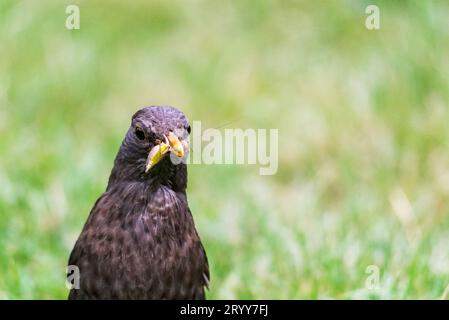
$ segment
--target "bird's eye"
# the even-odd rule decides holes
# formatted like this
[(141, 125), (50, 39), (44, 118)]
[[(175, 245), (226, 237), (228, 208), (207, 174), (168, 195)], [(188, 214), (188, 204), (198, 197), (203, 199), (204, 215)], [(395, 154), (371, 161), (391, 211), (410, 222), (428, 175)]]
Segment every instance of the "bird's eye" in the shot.
[(191, 129), (190, 124), (186, 129), (189, 135), (191, 133)]
[(140, 140), (145, 140), (145, 133), (142, 128), (138, 127), (135, 128), (135, 133), (136, 137)]

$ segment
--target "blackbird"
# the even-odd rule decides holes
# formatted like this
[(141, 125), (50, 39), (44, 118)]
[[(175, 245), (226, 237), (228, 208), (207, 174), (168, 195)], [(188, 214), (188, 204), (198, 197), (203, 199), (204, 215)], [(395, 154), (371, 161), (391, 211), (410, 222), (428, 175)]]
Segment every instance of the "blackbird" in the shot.
[(116, 157), (106, 190), (96, 202), (71, 253), (68, 264), (79, 269), (79, 286), (71, 288), (68, 299), (205, 299), (205, 289), (209, 282), (209, 268), (206, 254), (195, 227), (192, 215), (186, 198), (187, 168), (184, 160), (188, 152), (189, 146), (187, 139), (191, 127), (185, 115), (174, 107), (166, 106), (153, 106), (143, 108), (134, 114), (129, 128)]

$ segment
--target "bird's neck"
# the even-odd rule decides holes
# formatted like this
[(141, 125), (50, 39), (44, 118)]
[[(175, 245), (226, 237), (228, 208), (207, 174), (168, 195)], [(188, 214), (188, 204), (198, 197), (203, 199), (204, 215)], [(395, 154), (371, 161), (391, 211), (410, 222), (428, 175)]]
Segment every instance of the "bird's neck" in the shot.
[(147, 185), (150, 190), (156, 190), (162, 187), (171, 189), (176, 192), (185, 193), (187, 182), (187, 170), (186, 165), (182, 163), (176, 165), (172, 163), (168, 157), (165, 158), (147, 173), (146, 174), (143, 170), (145, 163), (137, 159), (133, 161), (129, 159), (122, 159), (117, 156), (109, 180), (107, 190), (116, 184), (131, 183), (143, 183)]
[(157, 223), (159, 217), (170, 224), (181, 221), (179, 219), (192, 219), (188, 214), (186, 193), (176, 192), (172, 189), (164, 185), (160, 185), (156, 188), (151, 187), (147, 184), (143, 182), (123, 182), (110, 185), (102, 197), (103, 201), (106, 203), (115, 202), (115, 207), (110, 210), (105, 210), (103, 213), (107, 222), (105, 223), (115, 223), (116, 220), (125, 221), (125, 225), (134, 226), (132, 222), (140, 218), (146, 219), (152, 217)]

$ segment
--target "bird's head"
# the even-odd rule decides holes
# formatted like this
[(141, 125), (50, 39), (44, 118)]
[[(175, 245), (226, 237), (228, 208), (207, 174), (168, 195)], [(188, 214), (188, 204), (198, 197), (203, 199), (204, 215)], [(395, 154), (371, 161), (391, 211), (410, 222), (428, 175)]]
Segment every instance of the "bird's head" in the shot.
[(168, 180), (176, 171), (176, 166), (185, 167), (179, 164), (181, 159), (187, 156), (189, 149), (187, 138), (190, 132), (190, 125), (185, 115), (176, 108), (168, 106), (153, 106), (143, 108), (134, 114), (131, 121), (131, 125), (126, 135), (116, 159), (110, 180), (128, 180), (158, 178), (159, 181)]
[(154, 167), (164, 158), (171, 153), (174, 157), (183, 158), (188, 151), (189, 147), (186, 139), (190, 131), (190, 125), (185, 115), (180, 111), (172, 107), (147, 107), (140, 110), (133, 115), (130, 129), (127, 134), (128, 141), (132, 143), (136, 149), (140, 149), (144, 153), (146, 157), (144, 172), (147, 173)]

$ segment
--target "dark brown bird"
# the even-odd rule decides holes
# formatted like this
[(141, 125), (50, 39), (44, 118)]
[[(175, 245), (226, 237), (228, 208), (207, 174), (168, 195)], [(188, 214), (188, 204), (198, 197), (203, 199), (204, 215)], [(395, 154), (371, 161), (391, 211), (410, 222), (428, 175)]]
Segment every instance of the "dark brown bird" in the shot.
[(186, 164), (178, 160), (185, 158), (188, 151), (188, 143), (186, 139), (191, 130), (188, 121), (183, 113), (172, 107), (145, 107), (134, 114), (131, 124), (116, 157), (106, 190), (96, 202), (74, 247), (68, 263), (79, 268), (79, 289), (72, 288), (68, 299), (204, 299), (209, 279), (209, 270), (206, 254), (196, 230), (186, 197), (187, 173)]

